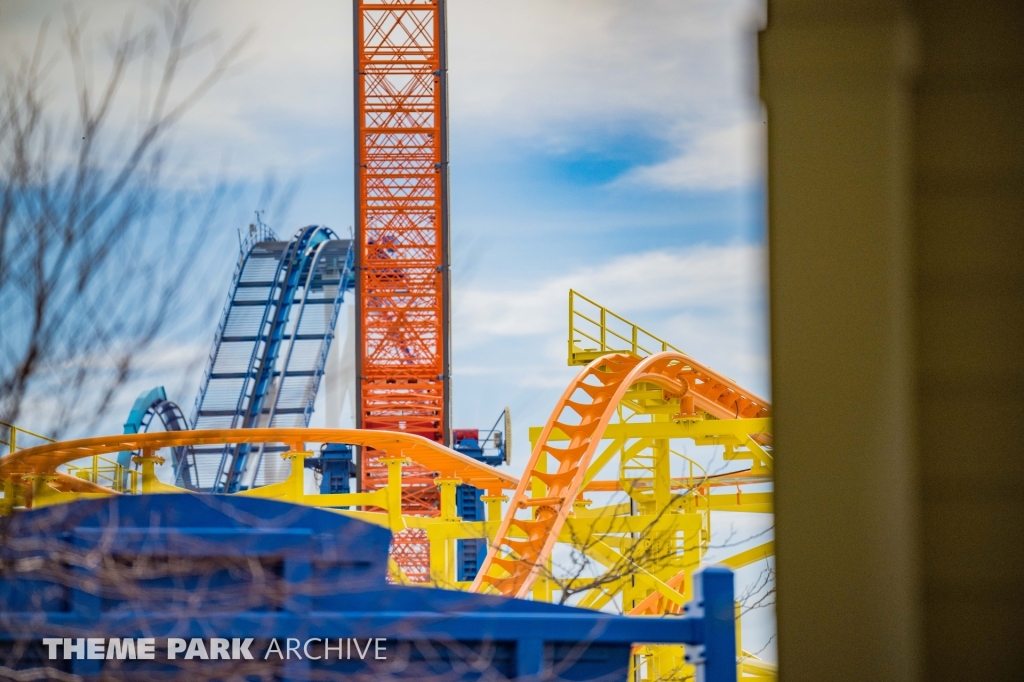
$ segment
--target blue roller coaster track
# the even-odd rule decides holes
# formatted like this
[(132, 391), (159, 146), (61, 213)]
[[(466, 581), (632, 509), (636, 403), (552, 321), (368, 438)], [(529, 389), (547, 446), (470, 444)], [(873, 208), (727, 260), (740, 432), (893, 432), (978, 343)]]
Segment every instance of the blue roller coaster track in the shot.
[[(124, 425), (124, 433), (129, 434), (147, 432), (154, 418), (158, 418), (166, 431), (187, 429), (188, 425), (182, 412), (178, 405), (168, 399), (163, 385), (143, 392), (136, 399)], [(191, 460), (191, 445), (173, 448), (172, 455), (176, 479), (185, 487), (194, 488), (192, 472), (186, 467)], [(126, 468), (131, 468), (133, 452), (120, 452), (117, 463)]]
[[(243, 247), (190, 420), (191, 428), (308, 427), (345, 291), (353, 287), (351, 241), (338, 238), (329, 228), (314, 225), (299, 229), (290, 241), (280, 241), (263, 225), (250, 231)], [(197, 447), (185, 455), (191, 460), (176, 470), (192, 472), (192, 488), (220, 492), (232, 492), (265, 482), (261, 467), (264, 455), (286, 450), (285, 445), (253, 448), (243, 445)]]
[[(135, 403), (125, 425), (125, 433), (146, 432), (154, 416), (158, 416), (166, 430), (262, 427), (305, 427), (309, 424), (345, 292), (354, 288), (352, 241), (338, 238), (329, 228), (314, 225), (299, 229), (290, 241), (279, 240), (272, 230), (261, 224), (252, 226), (240, 249), (240, 255), (190, 420), (186, 422), (178, 405), (168, 400), (163, 386), (142, 393)], [(251, 448), (248, 444), (176, 448), (172, 453), (175, 483), (189, 489), (218, 492), (232, 492), (268, 482), (261, 466), (264, 455), (285, 451), (284, 444)], [(120, 454), (118, 462), (130, 467), (132, 452)]]
[[(240, 249), (240, 255), (191, 417), (186, 423), (179, 406), (168, 400), (163, 386), (142, 393), (136, 401), (125, 425), (125, 433), (146, 432), (154, 416), (158, 416), (166, 430), (262, 427), (305, 427), (309, 424), (345, 292), (354, 287), (352, 241), (340, 239), (328, 228), (314, 225), (299, 229), (290, 241), (281, 241), (263, 224), (252, 226)], [(176, 448), (172, 453), (175, 483), (189, 489), (218, 492), (232, 492), (268, 482), (261, 465), (264, 455), (285, 451), (285, 444), (251, 447), (246, 444)], [(130, 467), (132, 452), (120, 454), (119, 463)]]

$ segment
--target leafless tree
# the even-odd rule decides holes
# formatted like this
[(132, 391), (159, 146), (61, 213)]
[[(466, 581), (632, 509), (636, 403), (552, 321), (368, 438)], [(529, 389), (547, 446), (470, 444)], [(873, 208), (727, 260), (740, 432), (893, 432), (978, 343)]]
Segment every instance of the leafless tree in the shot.
[[(599, 561), (592, 557), (604, 553), (599, 545), (607, 541), (602, 534), (577, 532), (573, 526), (567, 528), (567, 551), (560, 557), (537, 567), (540, 577), (550, 582), (559, 595), (557, 603), (567, 603), (593, 590), (614, 589), (624, 581), (646, 573), (660, 573), (667, 568), (679, 566), (679, 558), (686, 553), (703, 555), (706, 551), (728, 549), (745, 545), (774, 532), (774, 525), (755, 533), (737, 533), (733, 530), (723, 537), (692, 539), (684, 546), (680, 546), (681, 532), (664, 530), (666, 518), (684, 512), (687, 500), (698, 495), (708, 480), (722, 473), (717, 470), (698, 482), (685, 487), (672, 495), (668, 503), (649, 516), (645, 526), (623, 538), (611, 560)], [(756, 581), (737, 596), (742, 612), (774, 605), (774, 570), (768, 564)], [(595, 521), (610, 519), (617, 514), (613, 505), (604, 508)], [(612, 607), (622, 611), (622, 605), (612, 603)]]
[[(570, 525), (563, 544), (568, 546), (566, 552), (537, 568), (541, 578), (551, 584), (557, 603), (576, 603), (580, 598), (598, 591), (621, 592), (624, 583), (644, 575), (664, 573), (666, 569), (679, 570), (680, 552), (703, 555), (706, 550), (724, 550), (743, 546), (773, 533), (774, 525), (757, 532), (738, 533), (734, 530), (722, 535), (716, 535), (702, 540), (690, 539), (684, 547), (679, 546), (675, 532), (665, 533), (665, 518), (683, 512), (688, 497), (698, 495), (708, 479), (724, 472), (715, 471), (699, 482), (686, 487), (672, 495), (670, 502), (651, 515), (643, 528), (628, 534), (608, 562), (608, 547), (597, 547), (608, 539), (598, 534), (578, 532)], [(757, 576), (746, 584), (736, 596), (739, 617), (760, 609), (771, 608), (775, 602), (775, 574), (773, 562), (766, 558)], [(691, 666), (681, 663), (676, 670), (658, 670), (659, 679), (682, 681), (693, 679)], [(743, 651), (740, 661), (760, 661), (757, 657), (772, 643), (774, 636), (757, 651)], [(610, 600), (604, 608), (620, 612), (630, 610), (620, 600)], [(610, 505), (595, 520), (607, 520), (615, 514), (615, 505)], [(605, 555), (604, 561), (594, 560), (594, 555)], [(669, 611), (678, 612), (671, 604), (665, 603)], [(682, 585), (675, 587), (682, 592)]]
[[(549, 581), (559, 593), (558, 602), (564, 604), (585, 593), (610, 588), (643, 572), (657, 572), (678, 562), (680, 553), (675, 541), (675, 533), (657, 532), (655, 528), (663, 518), (678, 511), (683, 496), (677, 496), (674, 501), (658, 511), (642, 531), (634, 533), (619, 550), (610, 564), (599, 562), (592, 558), (599, 545), (607, 540), (604, 536), (592, 533), (583, 534), (570, 527), (567, 554), (540, 568), (540, 575)], [(685, 547), (684, 551), (697, 552), (698, 547)], [(621, 605), (614, 605), (618, 610), (622, 610)]]
[[(52, 48), (50, 20), (43, 21), (32, 49), (5, 66), (0, 101), (0, 421), (13, 422), (32, 410), (32, 427), (60, 435), (76, 419), (85, 431), (106, 413), (118, 389), (137, 372), (140, 358), (187, 313), (188, 282), (197, 277), (196, 260), (231, 194), (226, 182), (189, 180), (174, 168), (173, 131), (198, 102), (236, 68), (251, 32), (245, 32), (221, 49), (217, 32), (196, 33), (196, 0), (168, 0), (141, 22), (127, 15), (119, 31), (99, 41), (71, 2), (64, 9), (61, 45)], [(72, 85), (54, 87), (53, 80)]]

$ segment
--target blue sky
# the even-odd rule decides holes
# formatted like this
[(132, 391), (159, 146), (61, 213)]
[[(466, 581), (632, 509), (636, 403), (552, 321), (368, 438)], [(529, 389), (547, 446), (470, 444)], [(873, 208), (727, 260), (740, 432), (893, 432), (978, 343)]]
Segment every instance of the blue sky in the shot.
[[(449, 12), (453, 293), (454, 423), (465, 426), (488, 423), (507, 402), (512, 406), (517, 429), (540, 423), (573, 371), (564, 364), (567, 289), (573, 286), (762, 394), (768, 394), (761, 135), (763, 117), (757, 99), (752, 34), (761, 19), (755, 0), (708, 1), (536, 0), (451, 0)], [(235, 260), (236, 230), (248, 223), (266, 173), (299, 186), (287, 215), (271, 216), (272, 226), (283, 236), (306, 224), (326, 224), (345, 234), (352, 224), (351, 14), (348, 3), (220, 0), (201, 3), (196, 28), (221, 31), (221, 47), (250, 27), (256, 31), (239, 71), (209, 94), (177, 128), (175, 140), (179, 184), (221, 177), (241, 188), (240, 198), (211, 242), (200, 294), (219, 310)], [(170, 375), (167, 388), (187, 407), (195, 394), (199, 370), (181, 375), (182, 358), (206, 356), (215, 318), (206, 327), (165, 344), (153, 355), (151, 370), (126, 390), (121, 402), (130, 405), (134, 390)], [(0, 6), (0, 51), (5, 57), (31, 47), (41, 17), (54, 17), (50, 43), (57, 51), (62, 17), (59, 2), (7, 0)], [(132, 9), (139, 25), (152, 17), (136, 3), (83, 1), (73, 5), (87, 16), (95, 37), (114, 29)], [(61, 105), (63, 71), (50, 76), (57, 104)], [(210, 57), (201, 54), (184, 78), (194, 77)], [(96, 41), (96, 71), (103, 68), (102, 43)], [(119, 412), (108, 419), (111, 430), (119, 427)], [(133, 96), (130, 78), (124, 101)]]
[[(516, 470), (529, 458), (526, 428), (543, 423), (574, 371), (565, 364), (567, 289), (574, 287), (764, 396), (769, 394), (762, 145), (763, 116), (756, 95), (754, 37), (763, 9), (757, 0), (449, 0), (449, 46), (452, 231), (454, 426), (488, 426), (506, 404), (513, 408)], [(326, 224), (346, 235), (352, 222), (351, 6), (344, 1), (211, 0), (200, 7), (199, 27), (221, 29), (225, 44), (251, 25), (257, 32), (245, 56), (245, 68), (215, 89), (181, 124), (175, 140), (180, 182), (200, 182), (218, 173), (242, 190), (234, 214), (213, 237), (196, 303), (220, 310), (236, 257), (236, 230), (249, 222), (260, 184), (268, 171), (299, 186), (289, 212), (271, 219), (282, 237), (307, 224)], [(116, 432), (136, 393), (161, 382), (188, 413), (216, 323), (215, 315), (185, 338), (169, 338), (153, 352), (147, 370), (127, 387), (104, 426)], [(6, 57), (32, 45), (40, 18), (49, 13), (60, 27), (61, 3), (48, 0), (0, 1), (0, 54)], [(88, 13), (97, 35), (119, 25), (127, 9), (148, 20), (147, 10), (129, 2), (80, 0), (74, 7)], [(56, 103), (61, 104), (60, 72), (53, 75)]]

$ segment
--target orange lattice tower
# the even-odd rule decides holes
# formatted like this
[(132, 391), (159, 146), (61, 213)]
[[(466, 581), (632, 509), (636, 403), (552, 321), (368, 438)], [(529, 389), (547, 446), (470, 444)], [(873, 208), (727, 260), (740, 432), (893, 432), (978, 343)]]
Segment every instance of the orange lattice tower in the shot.
[[(449, 342), (448, 191), (445, 28), (445, 0), (356, 0), (354, 21), (355, 49), (355, 97), (357, 324), (358, 427), (401, 430), (447, 444), (449, 436)], [(406, 467), (403, 479), (403, 507), (406, 513), (436, 515), (440, 504), (432, 474), (418, 467)], [(407, 530), (396, 535), (392, 553), (411, 581), (429, 580), (429, 553), (424, 539)], [(378, 488), (386, 479), (386, 471), (371, 451), (363, 452), (360, 477), (363, 490)]]

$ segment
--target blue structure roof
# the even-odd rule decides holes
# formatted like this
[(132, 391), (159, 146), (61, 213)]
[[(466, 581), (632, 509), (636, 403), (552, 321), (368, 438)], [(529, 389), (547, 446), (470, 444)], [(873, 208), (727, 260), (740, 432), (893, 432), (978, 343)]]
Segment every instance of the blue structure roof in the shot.
[[(43, 665), (82, 675), (223, 677), (293, 679), (385, 679), (501, 680), (540, 675), (563, 680), (625, 679), (632, 643), (692, 643), (695, 660), (709, 659), (702, 669), (708, 682), (735, 680), (735, 649), (731, 573), (722, 568), (703, 572), (696, 582), (703, 599), (687, 617), (631, 618), (557, 605), (437, 589), (391, 585), (386, 582), (389, 531), (328, 511), (255, 498), (215, 495), (141, 495), (88, 500), (21, 513), (0, 520), (0, 665), (17, 670)], [(115, 650), (108, 638), (154, 639), (153, 660), (107, 658)], [(211, 652), (228, 653), (247, 639), (253, 659), (210, 659)], [(356, 655), (371, 640), (384, 647), (382, 658)], [(97, 642), (103, 658), (88, 658), (90, 637)], [(170, 659), (171, 639), (181, 640), (182, 650)], [(350, 650), (339, 658), (337, 646)]]

